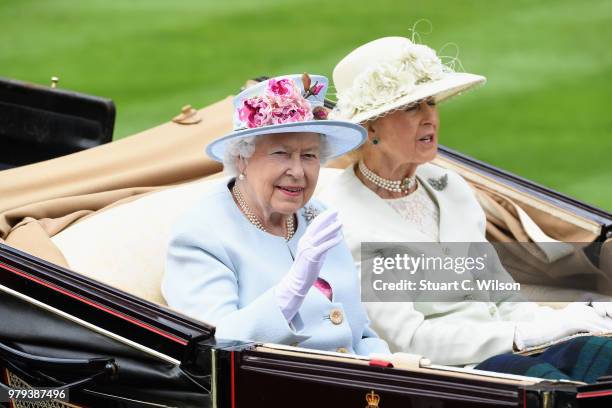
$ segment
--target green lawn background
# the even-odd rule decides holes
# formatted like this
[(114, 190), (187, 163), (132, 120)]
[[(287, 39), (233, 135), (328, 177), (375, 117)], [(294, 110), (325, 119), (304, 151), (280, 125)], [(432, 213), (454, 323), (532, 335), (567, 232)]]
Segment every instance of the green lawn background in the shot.
[(56, 1), (0, 0), (0, 76), (47, 84), (52, 74), (61, 77), (60, 87), (112, 98), (118, 107), (115, 138), (121, 138), (170, 120), (187, 102), (199, 108), (236, 91), (248, 77), (306, 72), (330, 75), (334, 64), (351, 49), (369, 40), (388, 35), (409, 35), (415, 21), (425, 18), (432, 24), (432, 33), (427, 24), (418, 24), (422, 42), (449, 56), (456, 52), (445, 44), (456, 43), (464, 70), (488, 76), (488, 85), (440, 106), (442, 144), (610, 211), (612, 201), (612, 1), (587, 0), (527, 1), (523, 0), (367, 1), (216, 0), (168, 1), (155, 0), (123, 1)]

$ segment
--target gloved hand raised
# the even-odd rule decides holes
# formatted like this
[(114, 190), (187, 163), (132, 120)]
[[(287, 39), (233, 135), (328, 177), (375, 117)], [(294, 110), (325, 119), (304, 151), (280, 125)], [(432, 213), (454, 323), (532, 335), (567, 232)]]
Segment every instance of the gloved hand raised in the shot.
[(582, 332), (590, 332), (595, 333), (612, 330), (612, 319), (606, 319), (601, 317), (593, 308), (580, 303), (572, 303), (563, 309), (552, 311), (546, 314), (547, 319), (539, 319), (529, 322), (519, 322), (516, 326), (514, 340), (515, 345), (518, 350), (540, 345)]
[(320, 270), (324, 263), (326, 253), (342, 241), (341, 229), (342, 225), (338, 219), (336, 211), (328, 210), (316, 217), (308, 227), (298, 243), (296, 256), (292, 266), (289, 271), (276, 286), (275, 293), (281, 310), (287, 321), (291, 321), (299, 309), (308, 291), (318, 277)]

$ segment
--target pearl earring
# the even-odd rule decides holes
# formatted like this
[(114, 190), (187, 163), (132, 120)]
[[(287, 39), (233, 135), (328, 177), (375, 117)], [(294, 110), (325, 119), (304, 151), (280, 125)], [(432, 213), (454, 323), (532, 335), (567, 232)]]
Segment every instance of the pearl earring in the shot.
[(243, 180), (245, 179), (245, 175), (242, 173), (240, 173), (238, 177), (239, 180)]

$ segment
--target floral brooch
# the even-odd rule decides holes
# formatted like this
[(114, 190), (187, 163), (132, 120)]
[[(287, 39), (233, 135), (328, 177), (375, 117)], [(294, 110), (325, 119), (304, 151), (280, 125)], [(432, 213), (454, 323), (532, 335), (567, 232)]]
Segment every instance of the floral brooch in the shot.
[(431, 187), (437, 191), (441, 191), (445, 189), (448, 183), (448, 174), (444, 174), (444, 175), (438, 178), (430, 178), (427, 180)]
[(311, 205), (308, 205), (304, 207), (303, 211), (303, 215), (306, 221), (307, 225), (308, 225), (320, 214), (320, 210)]

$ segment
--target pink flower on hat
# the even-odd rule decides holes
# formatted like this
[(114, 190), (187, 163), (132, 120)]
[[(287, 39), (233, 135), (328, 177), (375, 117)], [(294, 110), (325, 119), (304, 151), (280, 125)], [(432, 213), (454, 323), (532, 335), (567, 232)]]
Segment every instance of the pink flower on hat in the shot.
[(257, 96), (243, 101), (242, 107), (238, 109), (239, 119), (246, 123), (248, 128), (255, 128), (263, 126), (270, 122), (272, 115), (272, 108), (269, 102), (262, 97)]
[(316, 84), (315, 86), (314, 84), (312, 91), (311, 91), (313, 95), (318, 95), (319, 92), (324, 88), (324, 84)]
[[(314, 118), (312, 107), (310, 103), (297, 87), (293, 80), (286, 78), (276, 79), (272, 78), (268, 82), (264, 95), (250, 98), (243, 101), (240, 107), (237, 111), (239, 119), (245, 123), (248, 128), (257, 128), (263, 126), (308, 121)], [(325, 85), (316, 83), (306, 91), (308, 95), (316, 95), (323, 89)], [(326, 118), (319, 113), (316, 117), (318, 119)]]
[(289, 104), (284, 104), (284, 106), (277, 106), (272, 112), (272, 124), (278, 124), (307, 121), (312, 119), (313, 117), (308, 101), (301, 99), (306, 103), (302, 103), (299, 100)]
[(273, 78), (268, 81), (268, 90), (274, 95), (283, 97), (292, 96), (297, 94), (297, 90), (295, 86), (293, 81), (287, 78), (285, 78), (278, 80)]

